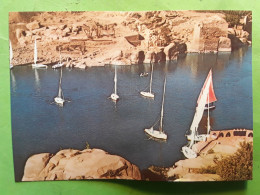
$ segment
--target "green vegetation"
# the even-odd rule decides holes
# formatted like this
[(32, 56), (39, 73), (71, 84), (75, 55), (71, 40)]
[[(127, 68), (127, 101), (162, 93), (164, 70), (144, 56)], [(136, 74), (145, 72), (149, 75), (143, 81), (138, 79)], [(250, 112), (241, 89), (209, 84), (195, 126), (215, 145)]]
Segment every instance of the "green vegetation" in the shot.
[(90, 146), (88, 142), (86, 142), (86, 149), (91, 149)]
[(222, 179), (226, 181), (233, 180), (245, 180), (252, 179), (253, 158), (253, 145), (252, 143), (242, 142), (240, 145), (240, 147), (235, 154), (225, 158), (218, 160), (215, 161), (216, 165), (214, 166), (209, 166), (205, 168), (199, 170), (199, 173), (206, 174), (206, 173), (211, 174), (218, 174)]

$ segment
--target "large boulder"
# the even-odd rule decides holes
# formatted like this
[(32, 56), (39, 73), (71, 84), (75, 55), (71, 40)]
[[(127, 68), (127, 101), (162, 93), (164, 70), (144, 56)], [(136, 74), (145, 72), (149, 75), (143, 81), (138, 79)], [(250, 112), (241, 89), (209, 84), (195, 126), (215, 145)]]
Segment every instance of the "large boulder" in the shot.
[(119, 156), (115, 155), (111, 155), (102, 150), (98, 149), (86, 149), (82, 151), (76, 150), (68, 149), (59, 151), (56, 155), (52, 156), (48, 153), (38, 154), (34, 155), (27, 160), (24, 171), (24, 175), (21, 181), (28, 181), (51, 180), (64, 180), (87, 179), (128, 179), (141, 180), (141, 174), (138, 167), (132, 164), (123, 158)]
[(25, 26), (30, 30), (32, 30), (40, 28), (40, 23), (36, 21), (29, 23)]

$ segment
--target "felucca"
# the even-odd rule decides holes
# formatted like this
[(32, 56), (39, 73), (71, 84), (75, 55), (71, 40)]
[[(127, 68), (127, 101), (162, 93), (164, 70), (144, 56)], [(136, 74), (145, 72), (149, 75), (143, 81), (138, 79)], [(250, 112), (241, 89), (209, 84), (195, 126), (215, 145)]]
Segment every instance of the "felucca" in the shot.
[(36, 40), (35, 38), (34, 51), (34, 64), (32, 64), (32, 67), (35, 68), (47, 68), (47, 65), (41, 64), (37, 64), (37, 45)]
[(140, 94), (145, 97), (152, 98), (154, 98), (154, 93), (152, 93), (152, 83), (153, 69), (153, 65), (152, 63), (152, 67), (150, 79), (150, 83), (149, 92), (141, 91)]
[(182, 151), (187, 158), (196, 158), (197, 154), (192, 148), (195, 142), (204, 141), (206, 141), (206, 139), (209, 135), (210, 131), (210, 126), (209, 111), (209, 107), (207, 107), (208, 114), (207, 119), (207, 134), (198, 134), (198, 130), (199, 124), (202, 118), (204, 111), (206, 103), (209, 103), (210, 101), (210, 91), (211, 85), (213, 88), (212, 81), (212, 70), (210, 70), (206, 80), (202, 88), (200, 95), (198, 99), (198, 103), (197, 105), (195, 114), (191, 125), (190, 130), (191, 133), (188, 135), (186, 135), (187, 138), (190, 142), (188, 146), (186, 146), (182, 147)]
[(63, 106), (64, 102), (65, 102), (61, 86), (62, 78), (62, 67), (61, 69), (60, 78), (59, 82), (58, 95), (58, 96), (54, 98), (54, 100), (58, 105)]
[(163, 120), (164, 108), (165, 92), (166, 82), (166, 78), (165, 76), (164, 85), (163, 96), (162, 103), (161, 112), (160, 119), (160, 123), (159, 130), (154, 130), (154, 125), (148, 129), (143, 130), (149, 135), (154, 138), (158, 139), (165, 140), (167, 139), (167, 135), (163, 130)]
[(114, 83), (114, 93), (111, 94), (110, 97), (113, 101), (118, 101), (119, 100), (119, 96), (117, 94), (117, 69), (115, 66), (115, 70)]

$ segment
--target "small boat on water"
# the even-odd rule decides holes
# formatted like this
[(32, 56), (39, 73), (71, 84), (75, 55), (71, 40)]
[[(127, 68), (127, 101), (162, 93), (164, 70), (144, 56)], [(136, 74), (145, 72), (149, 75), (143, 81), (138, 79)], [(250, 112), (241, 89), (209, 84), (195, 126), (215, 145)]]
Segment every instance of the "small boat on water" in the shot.
[(52, 66), (53, 69), (61, 68), (64, 64), (61, 62), (61, 53), (59, 49), (59, 51), (60, 59), (58, 63)]
[(140, 74), (140, 77), (147, 77), (149, 74), (150, 73), (144, 72)]
[(152, 63), (152, 67), (150, 79), (150, 83), (149, 92), (143, 91), (140, 92), (141, 95), (145, 97), (152, 98), (154, 98), (154, 93), (152, 93), (152, 83), (153, 69), (153, 65)]
[(206, 80), (205, 81), (198, 99), (198, 102), (192, 123), (190, 129), (190, 134), (186, 135), (187, 139), (191, 142), (186, 146), (182, 147), (182, 151), (186, 158), (196, 158), (197, 154), (192, 148), (193, 144), (197, 142), (202, 141), (206, 141), (206, 140), (210, 133), (210, 124), (209, 111), (209, 107), (207, 107), (208, 114), (207, 119), (207, 134), (199, 134), (198, 131), (199, 124), (202, 118), (204, 111), (206, 103), (209, 104), (210, 98), (210, 92), (212, 84), (212, 70), (210, 70)]
[(37, 64), (37, 45), (36, 40), (35, 38), (34, 51), (34, 64), (32, 64), (32, 67), (35, 68), (47, 68), (47, 65), (41, 64)]
[(118, 101), (119, 99), (119, 95), (117, 93), (117, 69), (115, 66), (115, 70), (114, 83), (114, 93), (111, 94), (110, 97), (113, 101)]
[(13, 53), (11, 41), (9, 43), (10, 55), (9, 53), (10, 57), (10, 69), (14, 68), (13, 67), (12, 61), (13, 57)]
[(54, 100), (58, 105), (63, 106), (64, 102), (65, 102), (61, 86), (62, 80), (62, 68), (61, 70), (59, 84), (58, 92), (58, 96), (54, 98)]
[(156, 124), (149, 128), (144, 130), (145, 132), (146, 133), (153, 138), (161, 140), (167, 140), (167, 135), (163, 130), (163, 120), (164, 106), (165, 92), (166, 80), (166, 76), (164, 82), (164, 87), (162, 103), (161, 114), (160, 119), (160, 123), (159, 130), (154, 130), (154, 127)]

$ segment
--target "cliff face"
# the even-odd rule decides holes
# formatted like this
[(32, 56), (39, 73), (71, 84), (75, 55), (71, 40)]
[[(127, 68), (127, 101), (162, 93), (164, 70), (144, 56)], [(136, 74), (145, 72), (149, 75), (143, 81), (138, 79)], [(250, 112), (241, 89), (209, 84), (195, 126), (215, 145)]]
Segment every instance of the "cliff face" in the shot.
[(69, 149), (65, 150), (62, 150), (57, 153), (53, 155), (49, 153), (43, 153), (34, 155), (29, 158), (26, 163), (24, 170), (24, 175), (21, 181), (30, 181), (53, 180), (65, 180), (88, 179), (130, 179), (139, 180), (141, 179), (141, 175), (138, 167), (132, 164), (123, 158), (115, 155), (111, 155), (102, 150), (98, 149), (86, 149), (82, 151), (76, 150)]
[[(125, 65), (164, 61), (177, 59), (178, 54), (188, 52), (208, 52), (231, 51), (233, 41), (228, 36), (228, 25), (223, 14), (191, 11), (152, 11), (148, 12), (51, 12), (17, 13), (10, 13), (9, 28), (10, 39), (13, 45), (14, 52), (14, 56), (12, 64), (16, 65), (33, 63), (33, 57), (34, 41), (37, 40), (38, 54), (38, 60), (47, 64), (54, 63), (59, 61), (59, 50), (61, 51), (62, 61), (69, 67), (85, 68), (87, 66), (98, 66), (108, 64)], [(243, 40), (246, 45), (248, 40)]]

